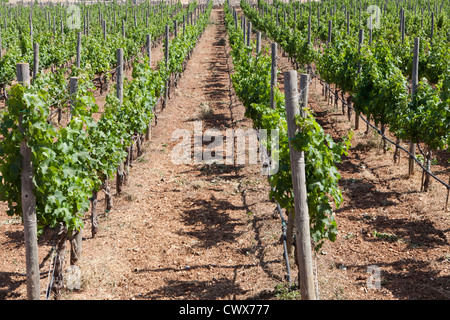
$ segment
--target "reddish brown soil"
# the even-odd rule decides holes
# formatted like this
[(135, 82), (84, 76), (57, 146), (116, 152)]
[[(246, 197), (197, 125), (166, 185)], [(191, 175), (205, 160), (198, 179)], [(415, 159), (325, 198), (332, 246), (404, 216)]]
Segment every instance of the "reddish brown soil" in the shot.
[[(223, 132), (228, 128), (252, 128), (252, 122), (244, 117), (244, 108), (234, 95), (229, 77), (233, 70), (226, 33), (223, 24), (223, 9), (213, 9), (211, 22), (197, 45), (184, 73), (166, 106), (158, 115), (157, 125), (153, 127), (151, 140), (146, 142), (144, 155), (134, 161), (123, 195), (114, 198), (114, 210), (100, 216), (100, 231), (94, 239), (90, 232), (90, 213), (86, 214), (81, 265), (83, 276), (82, 291), (64, 291), (63, 299), (285, 299), (299, 296), (294, 293), (282, 294), (280, 288), (285, 282), (286, 269), (280, 240), (281, 224), (279, 217), (273, 214), (276, 205), (268, 200), (269, 186), (258, 165), (208, 165), (204, 164), (176, 165), (171, 162), (171, 153), (178, 140), (172, 141), (172, 133), (177, 129), (186, 129), (192, 133), (195, 120), (203, 120), (203, 129), (216, 128)], [(340, 184), (345, 201), (336, 212), (339, 234), (335, 243), (327, 242), (315, 256), (319, 299), (448, 299), (450, 295), (450, 281), (449, 212), (444, 210), (446, 190), (434, 182), (429, 193), (420, 192), (421, 173), (417, 172), (411, 179), (406, 179), (407, 163), (404, 154), (399, 165), (393, 165), (391, 149), (386, 156), (378, 146), (379, 140), (374, 133), (364, 134), (365, 124), (355, 133), (350, 152), (338, 166), (342, 178)], [(0, 299), (26, 299), (23, 229), (20, 220), (6, 216), (6, 206), (0, 203)], [(350, 124), (339, 108), (328, 105), (321, 94), (321, 84), (313, 82), (310, 88), (310, 99), (319, 121), (337, 140), (349, 131)], [(378, 266), (381, 273), (381, 289), (369, 289), (367, 268), (372, 265)], [(50, 259), (41, 266), (41, 293), (45, 295)], [(41, 239), (39, 248), (40, 262), (48, 254), (52, 244)], [(446, 165), (434, 166), (432, 170), (448, 177), (449, 169)], [(286, 58), (279, 57), (280, 70), (292, 69)], [(291, 257), (292, 279), (297, 284), (297, 270)], [(387, 238), (374, 236), (375, 231)], [(205, 113), (209, 106), (212, 114)]]

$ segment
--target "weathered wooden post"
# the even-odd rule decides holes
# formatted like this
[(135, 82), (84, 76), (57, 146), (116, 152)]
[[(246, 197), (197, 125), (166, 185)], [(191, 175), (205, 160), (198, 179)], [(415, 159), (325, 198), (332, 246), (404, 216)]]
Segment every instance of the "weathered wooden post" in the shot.
[(33, 24), (32, 17), (32, 13), (30, 10), (29, 21), (30, 35), (31, 43), (33, 43)]
[(251, 37), (252, 27), (252, 23), (249, 21), (247, 24), (247, 46), (250, 47), (251, 45)]
[(434, 31), (434, 12), (432, 12), (431, 15), (431, 24), (430, 39), (431, 44), (433, 43)]
[[(33, 81), (35, 80), (39, 71), (39, 45), (38, 43), (34, 43), (33, 46), (34, 51), (33, 54)], [(1, 51), (1, 47), (0, 49)]]
[[(25, 244), (27, 296), (28, 300), (40, 300), (40, 284), (39, 263), (37, 237), (36, 199), (33, 193), (33, 165), (31, 160), (32, 154), (31, 148), (27, 144), (26, 136), (21, 142), (20, 147), (20, 154), (22, 155), (21, 172), (21, 189), (22, 211), (22, 215), (24, 226), (24, 238)], [(24, 86), (30, 86), (29, 63), (18, 63), (16, 67), (18, 83)], [(19, 131), (24, 132), (22, 121), (22, 115), (19, 118)]]
[(123, 88), (124, 76), (123, 55), (123, 49), (121, 48), (117, 50), (117, 63), (116, 72), (117, 76), (116, 83), (116, 89), (117, 97), (121, 105), (123, 102)]
[(107, 39), (107, 31), (106, 20), (103, 20), (102, 23), (103, 29), (103, 33), (104, 41), (108, 40)]
[(149, 65), (151, 68), (151, 46), (152, 48), (151, 36), (152, 35), (148, 34), (146, 36), (146, 49), (149, 60)]
[(347, 14), (347, 36), (350, 36), (350, 11), (348, 11)]
[(259, 54), (260, 54), (261, 50), (261, 32), (259, 31), (257, 32), (256, 45), (256, 53)]
[(329, 20), (328, 23), (328, 35), (327, 46), (330, 46), (331, 45), (332, 37), (332, 20)]
[(242, 24), (243, 40), (244, 45), (246, 42), (246, 20), (244, 16), (242, 16)]
[(273, 42), (271, 46), (272, 61), (271, 70), (271, 79), (270, 104), (270, 108), (275, 109), (274, 92), (275, 88), (277, 84), (277, 43)]
[(69, 80), (69, 87), (70, 103), (70, 107), (69, 122), (72, 116), (74, 107), (75, 107), (76, 103), (74, 96), (76, 95), (78, 88), (78, 82), (79, 78), (77, 77), (71, 77)]
[[(414, 40), (413, 62), (412, 69), (412, 88), (411, 92), (412, 100), (416, 99), (415, 98), (415, 93), (416, 93), (419, 80), (418, 74), (419, 70), (419, 48), (420, 38), (416, 37)], [(408, 176), (410, 176), (414, 174), (414, 163), (415, 161), (413, 157), (415, 154), (415, 143), (413, 142), (413, 138), (411, 137), (410, 143), (410, 147), (409, 151), (411, 155), (410, 154), (409, 161), (409, 167)]]
[[(169, 69), (169, 27), (170, 26), (166, 25), (165, 32), (165, 67), (168, 71)], [(163, 105), (163, 107), (164, 109), (167, 103), (169, 92), (169, 86), (170, 82), (169, 81), (170, 75), (168, 75), (168, 79), (166, 79), (165, 84), (165, 91)]]
[[(123, 49), (117, 49), (117, 65), (116, 72), (117, 76), (116, 81), (117, 81), (116, 88), (116, 94), (120, 104), (124, 103), (123, 102), (123, 83), (124, 79), (123, 56)], [(122, 161), (118, 167), (117, 171), (116, 188), (117, 194), (121, 194), (124, 178), (124, 165)]]
[[(358, 69), (358, 74), (362, 73), (361, 72), (362, 65), (361, 64), (361, 58), (360, 60), (361, 55), (361, 51), (364, 40), (364, 29), (360, 29), (359, 34), (359, 45), (358, 50), (359, 50)], [(361, 112), (357, 111), (355, 113), (355, 130), (359, 130), (360, 117), (360, 113)], [(351, 111), (350, 110), (351, 100), (347, 102), (349, 102), (348, 113), (349, 120), (350, 118)]]
[(76, 67), (79, 68), (80, 68), (81, 64), (81, 32), (78, 32), (77, 42), (76, 55)]
[[(316, 300), (314, 284), (314, 278), (312, 264), (312, 259), (309, 215), (307, 201), (306, 178), (304, 152), (298, 150), (292, 146), (290, 141), (289, 146), (293, 187), (295, 211), (296, 239), (297, 258), (299, 269), (299, 285), (301, 292), (301, 296), (303, 300)], [(298, 104), (297, 73), (295, 70), (284, 72), (286, 116), (289, 141), (293, 139), (299, 129), (295, 120), (301, 113)], [(303, 107), (307, 106), (308, 98), (309, 74), (302, 74), (300, 80), (301, 102)]]
[(178, 35), (178, 22), (175, 18), (174, 23), (174, 37), (176, 38)]
[[(81, 256), (82, 246), (82, 227), (78, 230), (73, 230), (69, 237), (70, 245), (71, 243), (70, 264), (71, 266), (75, 266), (79, 260)], [(78, 89), (78, 83), (79, 77), (71, 77), (69, 80), (70, 109), (69, 120), (72, 116), (73, 110), (76, 104), (75, 97), (77, 93)], [(75, 282), (77, 283), (76, 287), (79, 288), (81, 281), (81, 272), (80, 272), (75, 274), (79, 277), (77, 277)], [(61, 241), (66, 241), (66, 238)], [(74, 281), (75, 278), (76, 277), (72, 277)]]

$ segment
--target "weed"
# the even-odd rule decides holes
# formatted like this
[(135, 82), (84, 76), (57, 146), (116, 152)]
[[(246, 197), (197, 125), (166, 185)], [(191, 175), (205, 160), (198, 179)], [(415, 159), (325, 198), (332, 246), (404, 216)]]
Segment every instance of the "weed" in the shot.
[(301, 297), (300, 292), (299, 292), (297, 287), (293, 284), (289, 285), (288, 283), (281, 283), (276, 285), (275, 290), (275, 298), (281, 300), (297, 300), (301, 299)]
[(374, 237), (378, 237), (376, 238), (389, 241), (394, 242), (399, 240), (399, 238), (398, 236), (394, 234), (384, 233), (377, 232), (375, 229), (373, 232)]

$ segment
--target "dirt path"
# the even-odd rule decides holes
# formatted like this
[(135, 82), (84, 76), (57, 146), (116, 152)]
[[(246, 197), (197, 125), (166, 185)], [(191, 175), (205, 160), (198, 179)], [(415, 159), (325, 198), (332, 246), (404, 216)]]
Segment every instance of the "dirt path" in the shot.
[[(90, 240), (92, 249), (101, 243), (101, 248), (111, 248), (111, 257), (103, 256), (102, 264), (109, 262), (113, 273), (121, 278), (115, 280), (114, 298), (176, 299), (229, 299), (258, 298), (274, 289), (275, 284), (283, 278), (282, 247), (278, 245), (280, 225), (278, 220), (272, 218), (273, 205), (267, 201), (268, 188), (264, 176), (259, 175), (259, 166), (244, 166), (173, 165), (171, 161), (171, 150), (179, 141), (171, 141), (171, 134), (176, 129), (186, 129), (193, 133), (194, 121), (203, 120), (203, 129), (214, 128), (221, 130), (234, 127), (251, 128), (251, 122), (245, 119), (243, 106), (229, 93), (230, 88), (229, 73), (230, 61), (227, 56), (226, 35), (222, 22), (223, 12), (220, 8), (212, 11), (211, 22), (196, 47), (193, 56), (166, 107), (158, 116), (158, 124), (153, 130), (146, 154), (136, 162), (123, 196), (116, 203), (116, 208), (102, 225), (109, 225), (97, 239)], [(89, 295), (104, 298), (103, 287), (95, 288), (94, 282), (88, 283), (85, 291), (72, 297)], [(205, 110), (208, 106), (213, 114), (205, 117)], [(91, 261), (86, 253), (83, 261)]]

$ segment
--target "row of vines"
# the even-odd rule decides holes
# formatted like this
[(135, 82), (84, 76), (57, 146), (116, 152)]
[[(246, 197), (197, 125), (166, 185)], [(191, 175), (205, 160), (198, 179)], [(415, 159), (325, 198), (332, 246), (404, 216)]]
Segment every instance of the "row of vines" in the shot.
[(270, 196), (274, 198), (286, 212), (293, 212), (294, 206), (294, 200), (289, 149), (289, 144), (305, 153), (306, 162), (306, 182), (311, 228), (311, 235), (318, 250), (325, 239), (335, 240), (337, 232), (337, 226), (333, 212), (334, 208), (338, 207), (342, 201), (342, 195), (338, 185), (340, 175), (337, 171), (335, 165), (348, 150), (350, 136), (337, 143), (329, 136), (315, 120), (310, 110), (305, 108), (306, 117), (297, 117), (296, 122), (300, 129), (295, 138), (289, 142), (288, 137), (284, 94), (276, 87), (274, 93), (275, 106), (272, 110), (270, 106), (271, 78), (271, 57), (262, 51), (255, 56), (251, 54), (252, 47), (244, 45), (243, 32), (234, 19), (229, 6), (225, 4), (225, 21), (232, 49), (231, 53), (235, 72), (232, 76), (233, 86), (237, 95), (246, 108), (246, 116), (253, 120), (255, 128), (266, 129), (270, 134), (272, 130), (278, 130), (279, 144), (278, 150), (274, 149), (271, 144), (267, 144), (267, 149), (273, 158), (278, 157), (279, 170), (268, 178), (272, 189)]

